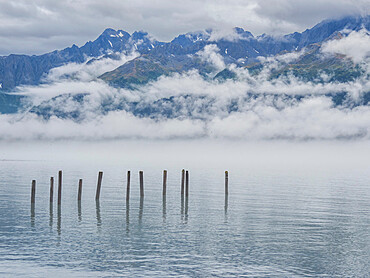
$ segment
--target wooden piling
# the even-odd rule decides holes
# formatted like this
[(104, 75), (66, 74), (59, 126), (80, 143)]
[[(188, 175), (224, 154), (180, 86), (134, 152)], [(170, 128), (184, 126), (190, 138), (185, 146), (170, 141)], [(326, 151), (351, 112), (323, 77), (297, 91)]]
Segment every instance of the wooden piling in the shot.
[(228, 189), (228, 171), (225, 171), (225, 193), (227, 196), (229, 192)]
[(186, 172), (186, 183), (185, 181), (186, 185), (186, 189), (185, 187), (186, 193), (185, 191), (185, 196), (188, 197), (189, 193), (189, 173), (187, 169)]
[(54, 177), (50, 177), (50, 203), (53, 203), (54, 185)]
[(96, 196), (95, 200), (98, 201), (99, 201), (100, 197), (101, 186), (103, 174), (104, 173), (100, 171), (98, 175), (98, 180), (97, 185)]
[(163, 173), (163, 193), (164, 197), (166, 195), (166, 191), (167, 177), (167, 170), (164, 170)]
[(127, 171), (127, 181), (126, 196), (126, 200), (128, 201), (130, 197), (130, 171)]
[(35, 202), (36, 186), (36, 180), (32, 180), (31, 196), (31, 204), (34, 204)]
[(58, 205), (61, 205), (61, 201), (62, 189), (62, 171), (59, 171), (58, 176)]
[(81, 201), (82, 193), (82, 186), (83, 180), (81, 179), (79, 179), (78, 195), (78, 201), (80, 202)]
[(184, 187), (185, 175), (185, 171), (186, 170), (182, 169), (182, 173), (181, 184), (181, 195), (184, 195)]
[(143, 175), (143, 171), (139, 171), (140, 185), (140, 197), (143, 197), (144, 195), (144, 182)]

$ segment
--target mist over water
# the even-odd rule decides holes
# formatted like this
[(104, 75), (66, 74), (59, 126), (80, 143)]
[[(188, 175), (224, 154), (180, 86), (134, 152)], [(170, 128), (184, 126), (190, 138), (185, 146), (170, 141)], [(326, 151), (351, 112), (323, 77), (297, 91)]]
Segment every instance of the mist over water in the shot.
[(351, 170), (360, 166), (366, 167), (369, 160), (367, 155), (370, 151), (370, 146), (367, 140), (349, 141), (315, 141), (299, 142), (281, 140), (265, 141), (254, 141), (213, 139), (190, 139), (188, 140), (110, 140), (93, 142), (83, 141), (28, 141), (0, 142), (0, 155), (2, 160), (39, 161), (53, 161), (61, 167), (65, 164), (81, 164), (117, 166), (122, 163), (129, 168), (133, 166), (142, 167), (148, 165), (152, 168), (154, 164), (161, 168), (171, 166), (183, 168), (188, 168), (192, 165), (196, 167), (220, 167), (226, 168), (230, 164), (237, 168), (269, 166), (277, 166), (282, 168), (297, 167), (305, 168), (310, 167), (320, 168), (324, 166), (328, 168), (339, 166), (347, 167)]
[[(184, 276), (201, 277), (249, 276), (254, 277), (344, 277), (365, 277), (369, 271), (370, 248), (369, 243), (370, 147), (367, 141), (343, 142), (252, 142), (204, 139), (200, 140), (135, 140), (100, 142), (0, 142), (0, 255), (1, 274), (5, 276), (40, 277), (51, 275), (58, 277), (101, 277), (123, 275), (142, 277)], [(57, 208), (55, 187), (54, 205), (49, 206), (49, 178), (57, 175), (58, 170), (63, 170), (62, 206)], [(187, 200), (180, 197), (181, 168), (188, 169), (190, 174), (190, 194)], [(95, 203), (95, 191), (98, 171), (104, 171), (100, 203)], [(139, 199), (138, 170), (144, 170), (145, 198)], [(131, 196), (128, 204), (125, 199), (127, 170), (131, 170)], [(35, 208), (30, 205), (31, 179), (37, 179)], [(167, 197), (162, 197), (162, 172), (168, 170)], [(224, 170), (229, 170), (229, 196), (224, 198)], [(77, 202), (78, 179), (83, 178), (82, 203)]]

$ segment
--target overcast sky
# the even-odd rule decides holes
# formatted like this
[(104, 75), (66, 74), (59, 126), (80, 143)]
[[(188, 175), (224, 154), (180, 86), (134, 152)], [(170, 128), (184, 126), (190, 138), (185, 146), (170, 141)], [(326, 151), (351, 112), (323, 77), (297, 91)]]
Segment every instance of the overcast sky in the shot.
[(370, 0), (226, 0), (136, 0), (132, 1), (121, 0), (0, 0), (0, 55), (7, 55), (12, 53), (39, 54), (67, 47), (74, 43), (80, 46), (89, 40), (93, 40), (107, 27), (126, 30), (131, 33), (136, 30), (145, 30), (159, 40), (167, 41), (181, 33), (209, 28), (227, 29), (238, 26), (250, 31), (256, 36), (263, 33), (274, 34), (283, 34), (296, 31), (301, 31), (311, 27), (323, 19), (339, 17), (350, 14), (369, 14), (370, 8)]

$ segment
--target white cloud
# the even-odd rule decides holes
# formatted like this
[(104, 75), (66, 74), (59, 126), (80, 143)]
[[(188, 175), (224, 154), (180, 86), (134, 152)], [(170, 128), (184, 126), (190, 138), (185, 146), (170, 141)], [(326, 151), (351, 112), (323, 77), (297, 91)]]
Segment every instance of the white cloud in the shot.
[(283, 54), (279, 54), (275, 56), (271, 57), (267, 57), (261, 56), (257, 57), (257, 58), (260, 62), (265, 64), (265, 67), (267, 63), (272, 64), (273, 64), (275, 68), (278, 65), (282, 63), (285, 64), (292, 62), (297, 59), (303, 54), (305, 50), (303, 48), (303, 50), (295, 52), (291, 52)]
[(283, 104), (283, 109), (271, 106), (267, 100), (256, 101), (254, 104), (246, 103), (247, 108), (238, 112), (226, 113), (222, 114), (220, 111), (216, 111), (216, 115), (208, 115), (208, 119), (155, 119), (136, 117), (124, 111), (114, 111), (104, 115), (99, 115), (92, 119), (88, 119), (81, 122), (53, 117), (49, 120), (45, 120), (33, 114), (27, 114), (20, 119), (16, 119), (10, 115), (0, 115), (0, 139), (5, 140), (35, 139), (56, 140), (64, 139), (85, 140), (98, 140), (132, 138), (162, 139), (181, 138), (197, 138), (201, 137), (216, 138), (227, 138), (248, 140), (261, 139), (290, 139), (301, 140), (314, 139), (361, 138), (370, 139), (370, 110), (368, 106), (362, 106), (352, 109), (343, 109), (334, 107), (330, 99), (326, 97), (313, 97), (291, 105)]
[(73, 95), (78, 94), (84, 94), (88, 93), (105, 95), (110, 93), (115, 90), (110, 87), (104, 82), (97, 78), (101, 75), (106, 72), (113, 70), (138, 56), (138, 53), (133, 52), (127, 55), (120, 53), (116, 53), (115, 59), (101, 57), (93, 61), (89, 60), (83, 63), (71, 63), (51, 69), (47, 75), (43, 79), (44, 84), (37, 86), (19, 86), (17, 89), (17, 94), (31, 96), (33, 99), (33, 104), (38, 105), (43, 101), (57, 96), (63, 94), (69, 94)]
[(202, 60), (206, 62), (211, 63), (216, 69), (221, 70), (225, 68), (225, 64), (223, 58), (219, 53), (220, 49), (218, 48), (216, 44), (209, 44), (204, 47), (204, 49), (198, 52), (197, 53)]
[(365, 28), (357, 32), (356, 31), (352, 32), (347, 36), (343, 38), (329, 41), (323, 44), (322, 49), (322, 53), (340, 54), (344, 55), (352, 59), (356, 63), (360, 63), (370, 56), (370, 34)]
[(240, 40), (244, 40), (247, 38), (245, 38), (240, 34), (238, 34), (234, 28), (224, 28), (222, 29), (218, 29), (212, 30), (211, 34), (210, 35), (209, 41), (217, 41), (221, 40), (232, 41), (232, 42)]
[(261, 104), (258, 104), (253, 110), (242, 113), (233, 113), (225, 118), (215, 118), (209, 124), (208, 128), (212, 133), (212, 137), (223, 138), (266, 139), (286, 138), (289, 139), (325, 139), (363, 137), (369, 139), (370, 125), (370, 109), (367, 107), (361, 107), (351, 110), (334, 108), (331, 100), (325, 97), (317, 97), (305, 100), (292, 106), (281, 110)]
[(35, 115), (29, 114), (16, 122), (11, 115), (0, 115), (0, 138), (3, 140), (37, 139), (58, 140), (66, 139), (85, 140), (99, 140), (125, 138), (143, 138), (156, 139), (185, 138), (194, 138), (204, 135), (204, 123), (198, 120), (176, 120), (178, 119), (157, 121), (152, 119), (135, 117), (130, 114), (123, 111), (111, 112), (104, 116), (98, 117), (93, 121), (90, 120), (79, 123), (69, 120), (52, 117), (50, 120), (46, 121)]
[(102, 57), (94, 59), (90, 59), (83, 63), (69, 63), (65, 65), (51, 69), (44, 80), (44, 81), (49, 82), (56, 82), (65, 79), (71, 79), (86, 82), (91, 81), (95, 79), (99, 76), (106, 72), (111, 71), (129, 61), (139, 56), (139, 53), (132, 52), (131, 54), (127, 55), (123, 53), (115, 53), (115, 59), (107, 57)]

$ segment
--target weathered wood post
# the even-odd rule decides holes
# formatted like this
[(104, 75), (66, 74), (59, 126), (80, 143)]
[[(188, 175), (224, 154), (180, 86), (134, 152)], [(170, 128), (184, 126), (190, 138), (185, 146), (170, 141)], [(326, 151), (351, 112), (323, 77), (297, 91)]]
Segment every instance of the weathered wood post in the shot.
[(83, 180), (81, 179), (79, 179), (78, 195), (78, 202), (82, 201), (81, 200), (82, 194), (82, 186)]
[(62, 171), (59, 171), (58, 176), (58, 205), (61, 205), (61, 201), (62, 187)]
[(130, 197), (130, 171), (127, 171), (127, 181), (126, 196), (126, 200), (128, 201)]
[(167, 177), (167, 170), (164, 170), (163, 173), (163, 193), (164, 197), (166, 195), (166, 191)]
[(34, 204), (35, 202), (36, 186), (36, 180), (32, 180), (31, 195), (31, 204)]
[(181, 195), (184, 195), (184, 189), (185, 175), (185, 171), (186, 170), (182, 169), (182, 173), (181, 184)]
[(186, 187), (185, 191), (186, 189), (185, 194), (185, 196), (188, 197), (189, 193), (189, 173), (187, 169), (186, 171)]
[(144, 197), (144, 182), (143, 175), (143, 171), (139, 171), (140, 185), (140, 196), (141, 198)]
[(103, 174), (104, 173), (100, 171), (98, 175), (98, 180), (97, 185), (96, 196), (95, 200), (98, 201), (99, 201), (100, 197), (101, 186)]
[(229, 192), (228, 189), (228, 171), (225, 171), (225, 193), (227, 196)]
[(51, 177), (50, 180), (50, 203), (53, 203), (54, 185), (54, 177)]

